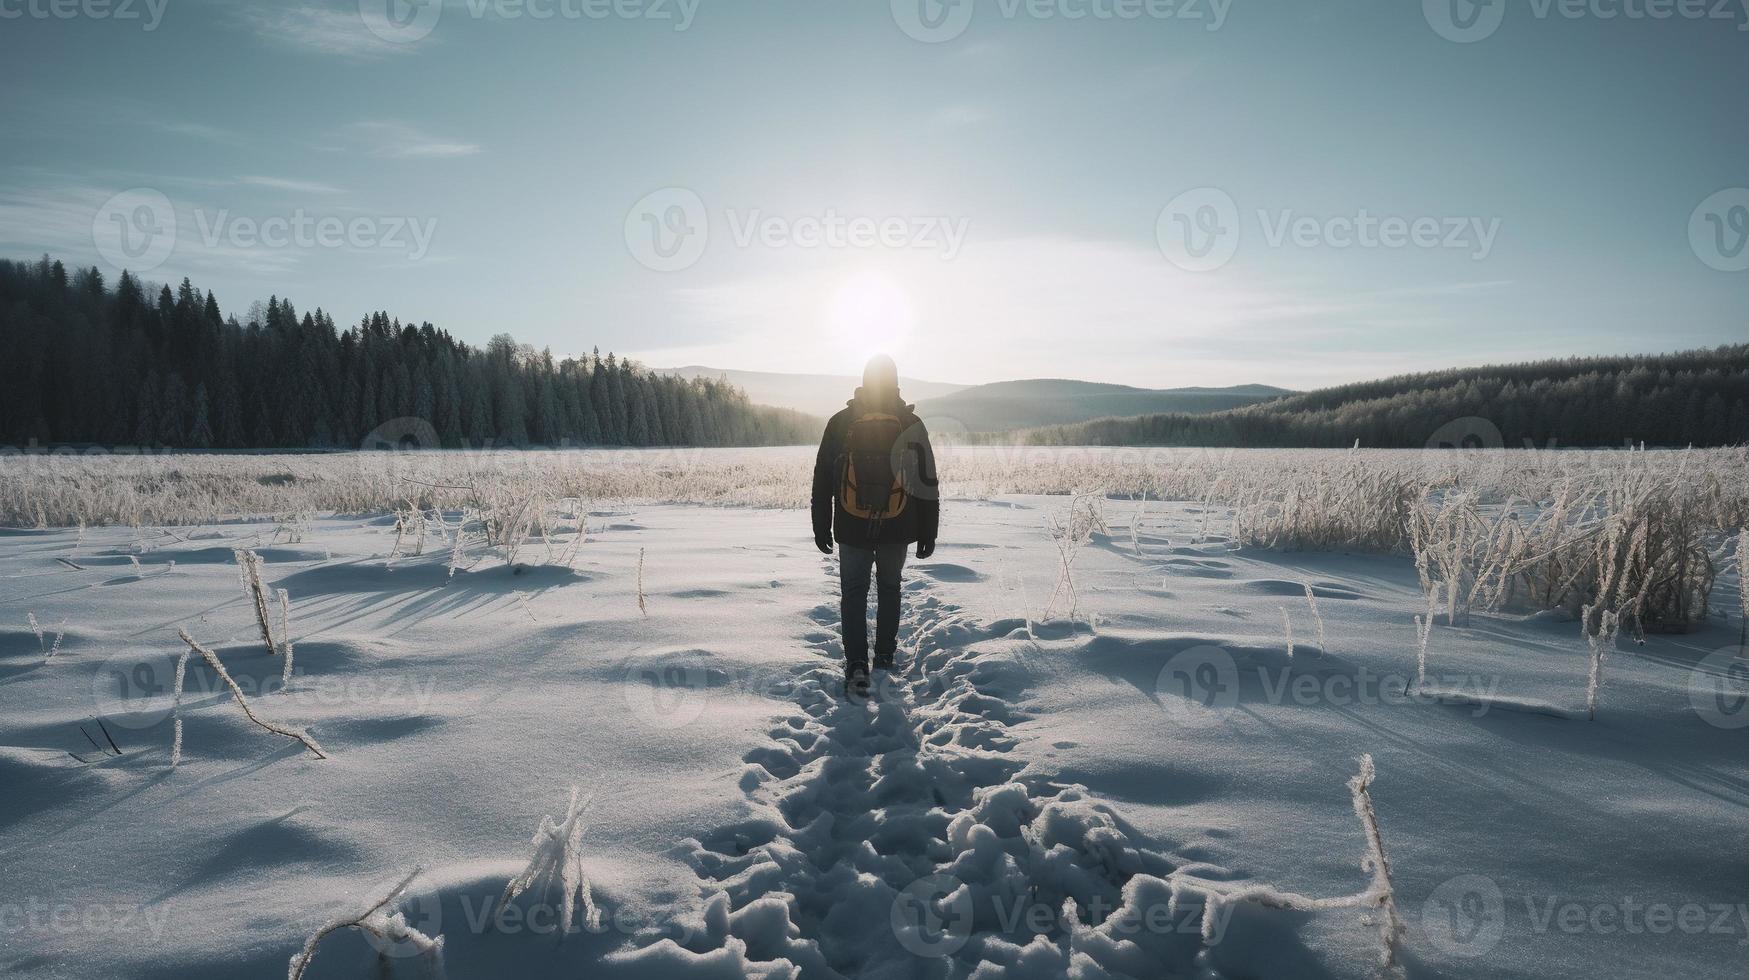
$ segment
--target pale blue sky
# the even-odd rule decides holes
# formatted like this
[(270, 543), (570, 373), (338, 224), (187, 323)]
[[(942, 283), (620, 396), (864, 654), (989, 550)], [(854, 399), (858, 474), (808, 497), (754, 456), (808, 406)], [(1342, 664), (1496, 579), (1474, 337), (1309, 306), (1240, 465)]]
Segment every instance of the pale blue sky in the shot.
[[(1212, 0), (1130, 20), (1060, 15), (1131, 0), (973, 0), (962, 34), (930, 44), (909, 36), (886, 0), (619, 0), (651, 16), (587, 18), (584, 0), (450, 0), (424, 37), (386, 42), (370, 30), (357, 2), (167, 0), (155, 30), (146, 0), (130, 0), (137, 19), (35, 16), (51, 0), (1, 1), (0, 48), (0, 254), (101, 262), (106, 200), (132, 188), (161, 191), (176, 215), (175, 248), (146, 278), (192, 278), (235, 312), (276, 293), (349, 322), (379, 307), (479, 342), (502, 330), (558, 352), (611, 348), (654, 364), (844, 373), (873, 345), (893, 348), (908, 375), (963, 382), (1060, 375), (1152, 386), (1261, 382), (1306, 387), (1402, 371), (1565, 354), (1663, 350), (1743, 340), (1749, 273), (1709, 268), (1689, 236), (1697, 205), (1719, 190), (1749, 186), (1749, 36), (1741, 6), (1731, 20), (1571, 17), (1513, 0), (1492, 36), (1466, 44), (1443, 38), (1423, 4), (1404, 0), (1223, 0), (1218, 30)], [(1213, 271), (1186, 271), (1156, 236), (1162, 209), (1186, 191), (1218, 187), (1238, 213), (1236, 252)], [(638, 203), (662, 188), (685, 188), (702, 204), (709, 243), (680, 271), (652, 270)], [(1323, 221), (1361, 215), (1457, 224), (1455, 247), (1335, 247)], [(304, 215), (390, 238), (269, 247), (251, 240), (249, 224)], [(804, 247), (812, 215), (889, 222), (906, 246)], [(738, 242), (748, 221), (775, 216), (784, 223)], [(1321, 223), (1301, 236), (1279, 226), (1303, 215)]]

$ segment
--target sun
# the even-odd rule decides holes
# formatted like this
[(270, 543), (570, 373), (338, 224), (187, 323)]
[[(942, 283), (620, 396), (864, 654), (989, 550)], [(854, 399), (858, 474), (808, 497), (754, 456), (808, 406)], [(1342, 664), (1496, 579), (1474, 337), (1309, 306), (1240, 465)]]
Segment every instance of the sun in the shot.
[(831, 298), (827, 316), (827, 323), (831, 341), (838, 356), (854, 362), (857, 369), (873, 354), (884, 353), (896, 357), (903, 353), (914, 323), (914, 312), (910, 298), (904, 287), (891, 277), (879, 271), (864, 271), (852, 276), (836, 289)]

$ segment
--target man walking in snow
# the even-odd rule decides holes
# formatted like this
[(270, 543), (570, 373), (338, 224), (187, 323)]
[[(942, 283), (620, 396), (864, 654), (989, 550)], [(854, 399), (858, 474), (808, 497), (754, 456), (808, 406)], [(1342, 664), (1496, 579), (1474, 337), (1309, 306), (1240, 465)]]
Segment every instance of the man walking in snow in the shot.
[(897, 644), (901, 575), (909, 545), (916, 543), (918, 559), (928, 559), (935, 550), (939, 519), (939, 501), (934, 457), (926, 428), (900, 394), (896, 366), (891, 358), (877, 354), (864, 368), (862, 385), (843, 409), (828, 421), (817, 456), (812, 481), (812, 519), (816, 543), (821, 553), (832, 554), (835, 539), (840, 548), (841, 613), (847, 694), (867, 695), (869, 682), (867, 604), (871, 572), (878, 592), (873, 668), (891, 671)]

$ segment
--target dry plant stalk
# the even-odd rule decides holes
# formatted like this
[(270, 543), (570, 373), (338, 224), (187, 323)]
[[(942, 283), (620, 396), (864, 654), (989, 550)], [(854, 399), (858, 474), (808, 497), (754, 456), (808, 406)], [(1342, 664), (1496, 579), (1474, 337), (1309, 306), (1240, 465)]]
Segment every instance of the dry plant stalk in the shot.
[(1303, 582), (1306, 598), (1315, 621), (1319, 649), (1321, 653), (1327, 653), (1328, 649), (1324, 624), (1313, 587), (1309, 582)]
[(388, 943), (406, 942), (417, 950), (435, 974), (441, 975), (443, 937), (431, 938), (413, 928), (399, 911), (389, 915), (382, 910), (401, 896), (423, 869), (415, 868), (385, 895), (359, 915), (339, 918), (324, 925), (309, 937), (302, 949), (290, 959), (288, 966), (288, 980), (301, 980), (320, 942), (332, 933), (348, 928), (358, 928)]
[(1358, 894), (1331, 898), (1317, 898), (1284, 891), (1265, 884), (1247, 884), (1213, 881), (1175, 871), (1166, 878), (1172, 894), (1168, 912), (1177, 916), (1180, 897), (1187, 895), (1203, 899), (1201, 933), (1204, 941), (1213, 941), (1215, 925), (1223, 908), (1244, 901), (1267, 908), (1307, 912), (1344, 908), (1373, 909), (1379, 915), (1378, 928), (1381, 945), (1380, 963), (1383, 974), (1393, 978), (1403, 976), (1400, 943), (1405, 929), (1396, 902), (1390, 862), (1384, 847), (1369, 789), (1377, 774), (1370, 753), (1359, 758), (1360, 770), (1348, 783), (1355, 815), (1360, 819), (1368, 847), (1359, 864), (1372, 876), (1367, 888)]
[(1146, 513), (1147, 497), (1147, 490), (1144, 489), (1136, 510), (1130, 525), (1133, 553), (1138, 558), (1144, 557), (1139, 537), (1140, 528)]
[(1738, 586), (1742, 615), (1740, 646), (1749, 644), (1749, 616), (1749, 529), (1742, 529), (1737, 540)]
[(1359, 896), (1365, 903), (1379, 911), (1379, 929), (1381, 944), (1381, 967), (1390, 974), (1401, 972), (1398, 947), (1404, 928), (1395, 902), (1394, 889), (1390, 874), (1390, 863), (1382, 841), (1375, 810), (1370, 794), (1370, 786), (1376, 777), (1374, 762), (1370, 754), (1360, 757), (1360, 770), (1349, 782), (1354, 811), (1361, 821), (1367, 838), (1368, 850), (1362, 861), (1362, 869), (1372, 874), (1372, 881), (1368, 891)]
[(191, 654), (191, 649), (184, 649), (177, 660), (173, 685), (173, 742), (170, 766), (174, 768), (180, 763), (183, 739), (183, 720), (180, 714), (187, 665)]
[(68, 617), (64, 617), (58, 626), (52, 643), (47, 642), (45, 632), (33, 613), (26, 614), (29, 625), (39, 643), (39, 652), (44, 652), (44, 663), (52, 661), (58, 653), (65, 635)]
[(594, 930), (600, 926), (600, 912), (593, 903), (591, 888), (582, 866), (581, 839), (585, 829), (582, 818), (593, 798), (579, 798), (579, 789), (573, 785), (564, 817), (556, 822), (551, 816), (543, 816), (532, 840), (534, 851), (525, 869), (508, 881), (500, 902), (500, 913), (517, 896), (532, 889), (536, 895), (544, 895), (556, 883), (561, 889), (561, 932), (572, 932), (572, 923), (580, 907), (582, 928)]
[(1282, 615), (1287, 655), (1290, 660), (1294, 658), (1295, 648), (1295, 642), (1290, 614), (1285, 604), (1278, 607)]
[(395, 513), (395, 527), (396, 539), (387, 560), (390, 564), (397, 558), (402, 556), (406, 541), (410, 539), (414, 544), (413, 556), (423, 555), (427, 533), (427, 520), (425, 511), (412, 500), (407, 500), (405, 508), (396, 508)]
[(289, 592), (281, 588), (277, 593), (280, 615), (280, 632), (283, 658), (282, 687), (289, 687), (292, 676), (294, 652), (289, 630)]
[(240, 580), (251, 598), (260, 635), (269, 655), (276, 655), (280, 653), (272, 633), (269, 619), (267, 590), (261, 579), (261, 558), (252, 550), (236, 549), (233, 553), (238, 564)]
[(1414, 619), (1417, 636), (1417, 675), (1416, 684), (1418, 690), (1426, 686), (1426, 668), (1428, 647), (1432, 625), (1432, 617), (1415, 614)]
[(1418, 689), (1426, 685), (1426, 668), (1429, 643), (1436, 616), (1436, 611), (1440, 602), (1440, 586), (1436, 584), (1426, 594), (1427, 604), (1424, 616), (1420, 613), (1413, 618), (1416, 624), (1418, 645), (1417, 658), (1417, 683)]
[(452, 580), (465, 561), (464, 529), (467, 522), (467, 512), (464, 510), (453, 531), (446, 579)]
[(1618, 611), (1601, 609), (1595, 606), (1587, 606), (1583, 612), (1581, 624), (1583, 634), (1587, 640), (1590, 651), (1587, 693), (1587, 708), (1588, 720), (1595, 720), (1597, 703), (1602, 680), (1602, 665), (1607, 652), (1614, 649), (1620, 625), (1620, 615)]
[(586, 537), (586, 524), (587, 516), (580, 500), (572, 498), (572, 518), (576, 524), (576, 532), (569, 545), (561, 548), (556, 561), (548, 561), (568, 568), (574, 568), (575, 560)]
[(1074, 582), (1073, 567), (1081, 549), (1092, 540), (1095, 533), (1109, 533), (1097, 493), (1082, 492), (1072, 497), (1065, 512), (1049, 514), (1048, 529), (1059, 553), (1058, 578), (1042, 618), (1049, 621), (1060, 596), (1066, 595), (1068, 602), (1068, 617), (1073, 621), (1078, 611), (1078, 592)]
[(298, 741), (320, 759), (329, 758), (318, 744), (305, 732), (278, 725), (264, 720), (254, 713), (242, 691), (215, 654), (195, 641), (184, 628), (179, 633), (184, 642), (195, 652), (200, 654), (223, 682), (230, 688), (239, 706), (250, 721), (272, 733)]
[(637, 602), (640, 613), (646, 617), (648, 616), (646, 597), (644, 585), (644, 573), (645, 549), (640, 547), (638, 559), (636, 578)]

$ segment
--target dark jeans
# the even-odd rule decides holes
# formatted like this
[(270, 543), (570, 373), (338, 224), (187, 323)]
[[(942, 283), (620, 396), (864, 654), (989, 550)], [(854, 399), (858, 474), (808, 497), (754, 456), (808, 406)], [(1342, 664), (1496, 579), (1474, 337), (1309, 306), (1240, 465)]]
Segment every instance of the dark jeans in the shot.
[(909, 546), (904, 544), (884, 544), (868, 550), (840, 543), (841, 618), (847, 666), (868, 666), (867, 614), (868, 594), (872, 569), (877, 589), (876, 657), (890, 658), (896, 649), (900, 607), (901, 575)]

